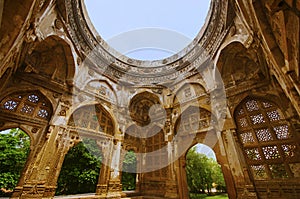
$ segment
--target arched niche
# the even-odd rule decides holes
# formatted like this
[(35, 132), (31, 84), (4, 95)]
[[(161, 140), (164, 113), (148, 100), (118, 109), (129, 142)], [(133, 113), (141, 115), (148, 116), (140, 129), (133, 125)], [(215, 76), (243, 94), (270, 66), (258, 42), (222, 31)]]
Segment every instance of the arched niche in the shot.
[(65, 86), (69, 86), (73, 84), (73, 79), (75, 72), (75, 65), (71, 49), (69, 45), (62, 39), (56, 36), (50, 36), (35, 45), (34, 49), (26, 56), (24, 66), (19, 70), (28, 74), (36, 74), (32, 77), (36, 77), (43, 81), (49, 81), (58, 83)]
[(195, 98), (200, 97), (206, 94), (205, 88), (200, 84), (198, 83), (186, 83), (180, 87), (176, 92), (173, 100), (173, 104), (176, 105), (182, 103), (183, 103), (188, 100), (194, 99)]
[(126, 129), (124, 137), (124, 141), (123, 146), (124, 150), (133, 150), (137, 152), (140, 152), (141, 150), (142, 139), (140, 135), (139, 129), (138, 129), (137, 125), (134, 124), (132, 125)]
[(107, 81), (101, 80), (93, 80), (88, 83), (86, 89), (87, 89), (92, 92), (97, 96), (101, 97), (111, 102), (116, 104), (117, 102), (117, 97), (116, 93), (113, 88)]
[(84, 136), (86, 132), (93, 132), (97, 134), (105, 135), (110, 136), (114, 136), (115, 134), (115, 125), (113, 121), (112, 117), (109, 112), (105, 110), (103, 106), (99, 104), (94, 104), (96, 105), (87, 105), (80, 108), (74, 111), (69, 120), (68, 124), (69, 126), (78, 130), (80, 135)]
[[(265, 62), (261, 60), (262, 53), (260, 49), (255, 50), (253, 49), (246, 49), (241, 43), (237, 42), (232, 42), (221, 51), (217, 64), (219, 70), (225, 86), (228, 87), (243, 83), (244, 82), (251, 81), (255, 82), (264, 80), (268, 76), (265, 72)], [(258, 54), (261, 53), (261, 55)]]
[(205, 132), (210, 128), (213, 121), (211, 112), (203, 108), (193, 106), (189, 106), (186, 110), (185, 109), (175, 122), (174, 133), (177, 136), (183, 136), (200, 132)]
[(136, 95), (130, 100), (129, 109), (131, 118), (137, 125), (141, 126), (145, 126), (149, 125), (152, 121), (153, 120), (164, 116), (164, 113), (161, 106), (161, 101), (160, 103), (159, 97), (152, 93), (147, 92), (143, 92)]

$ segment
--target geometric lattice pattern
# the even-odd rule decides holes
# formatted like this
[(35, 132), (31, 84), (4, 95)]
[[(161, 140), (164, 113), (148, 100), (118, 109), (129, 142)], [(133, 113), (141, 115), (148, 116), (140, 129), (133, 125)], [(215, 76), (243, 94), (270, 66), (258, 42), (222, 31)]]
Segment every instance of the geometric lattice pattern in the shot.
[(243, 143), (254, 143), (255, 142), (254, 138), (252, 134), (252, 132), (248, 132), (240, 134), (242, 142)]
[(277, 105), (270, 101), (264, 99), (252, 98), (248, 98), (241, 103), (237, 108), (235, 112), (235, 121), (237, 122), (238, 130), (238, 136), (243, 148), (246, 159), (255, 180), (261, 180), (271, 178), (280, 178), (293, 177), (293, 172), (288, 163), (295, 163), (300, 162), (296, 151), (299, 151), (298, 143), (293, 140), (293, 132), (288, 121), (284, 117)]
[(96, 132), (99, 132), (110, 135), (114, 135), (114, 131), (113, 124), (112, 120), (109, 114), (101, 107), (103, 106), (96, 104), (98, 105), (83, 106), (85, 107), (80, 108), (73, 113), (69, 121), (69, 125), (72, 126), (79, 128)]
[(267, 177), (266, 169), (264, 165), (252, 165), (251, 167), (253, 175), (254, 175), (255, 179), (260, 179), (258, 180), (264, 179), (268, 178)]
[(5, 111), (12, 112), (16, 114), (22, 115), (26, 117), (36, 118), (38, 119), (47, 120), (50, 118), (51, 114), (51, 105), (49, 101), (42, 95), (38, 92), (27, 93), (23, 92), (25, 93), (16, 93), (9, 96), (8, 96), (1, 101), (0, 106), (1, 111)]

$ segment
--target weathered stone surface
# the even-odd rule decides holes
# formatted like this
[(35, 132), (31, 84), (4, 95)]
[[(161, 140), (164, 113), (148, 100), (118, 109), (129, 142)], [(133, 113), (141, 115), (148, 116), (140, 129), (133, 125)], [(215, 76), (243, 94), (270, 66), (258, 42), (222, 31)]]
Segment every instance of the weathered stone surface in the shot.
[(0, 130), (18, 127), (22, 129), (31, 137), (31, 150), (25, 168), (11, 198), (53, 198), (58, 178), (64, 158), (70, 149), (85, 137), (97, 139), (97, 144), (104, 156), (95, 195), (84, 195), (71, 198), (117, 198), (126, 197), (126, 193), (122, 193), (121, 176), (122, 162), (127, 150), (136, 151), (138, 179), (136, 192), (131, 195), (137, 198), (188, 198), (188, 192), (185, 168), (186, 161), (185, 156), (188, 149), (198, 143), (204, 143), (213, 149), (222, 168), (230, 198), (299, 198), (300, 154), (299, 146), (300, 122), (300, 89), (299, 44), (300, 24), (299, 13), (300, 3), (296, 0), (268, 0), (244, 1), (214, 0), (210, 20), (205, 30), (196, 37), (191, 47), (184, 50), (181, 58), (177, 55), (164, 60), (143, 62), (114, 54), (111, 49), (89, 25), (80, 0), (38, 1), (25, 0), (21, 2), (5, 1), (1, 8), (3, 14), (0, 32)]

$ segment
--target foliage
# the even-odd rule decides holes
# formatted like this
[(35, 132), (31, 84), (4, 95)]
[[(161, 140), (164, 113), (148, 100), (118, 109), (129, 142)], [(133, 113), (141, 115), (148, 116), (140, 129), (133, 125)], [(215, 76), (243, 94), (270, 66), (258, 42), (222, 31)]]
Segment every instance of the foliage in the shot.
[(101, 153), (95, 141), (93, 140), (84, 140), (84, 142), (81, 142), (71, 149), (69, 151), (65, 158), (60, 174), (58, 181), (58, 186), (56, 192), (57, 195), (66, 194), (74, 194), (95, 192), (96, 186), (99, 176), (101, 164)]
[(212, 188), (213, 188), (213, 184), (217, 184), (217, 189), (219, 185), (224, 191), (225, 189), (225, 184), (221, 168), (215, 160), (211, 159), (204, 155), (196, 152), (196, 147), (192, 147), (187, 154), (186, 158), (187, 160), (187, 164), (186, 168), (188, 185), (190, 193), (205, 193), (206, 190), (209, 194), (210, 193)]
[(23, 169), (28, 155), (30, 150), (30, 139), (28, 135), (19, 129), (12, 129), (7, 133), (0, 133), (0, 152), (1, 150), (0, 157), (0, 196), (5, 196), (4, 191), (10, 192), (14, 189), (18, 182), (21, 172)]
[[(136, 186), (136, 173), (133, 172), (136, 171), (136, 156), (134, 152), (132, 151), (128, 151), (125, 156), (123, 163), (123, 169), (124, 171), (122, 173), (122, 188), (124, 191), (129, 190), (135, 190)], [(129, 172), (130, 171), (132, 172)]]

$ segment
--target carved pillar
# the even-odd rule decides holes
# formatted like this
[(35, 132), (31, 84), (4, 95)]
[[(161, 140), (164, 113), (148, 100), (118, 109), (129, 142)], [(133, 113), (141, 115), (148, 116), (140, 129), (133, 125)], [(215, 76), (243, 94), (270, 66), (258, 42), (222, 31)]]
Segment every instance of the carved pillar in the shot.
[(171, 142), (170, 140), (168, 143), (168, 158), (169, 162), (168, 169), (168, 179), (166, 182), (166, 190), (165, 197), (168, 198), (179, 198), (178, 190), (178, 186), (176, 176), (175, 167), (176, 163), (174, 159), (175, 158), (176, 158), (174, 154), (174, 147)]
[(121, 187), (119, 166), (120, 164), (121, 142), (117, 140), (115, 145), (112, 140), (106, 139), (108, 140), (96, 142), (102, 148), (103, 156), (103, 160), (99, 178), (96, 191), (97, 198), (121, 198)]
[(225, 155), (223, 156), (227, 158), (222, 158), (219, 161), (222, 166), (222, 169), (227, 187), (227, 191), (230, 198), (252, 199), (257, 198), (254, 185), (251, 181), (248, 173), (247, 166), (244, 160), (242, 152), (239, 147), (238, 142), (235, 138), (235, 129), (225, 130), (222, 133), (222, 137), (224, 148), (220, 147), (224, 151)]
[(189, 194), (187, 180), (186, 171), (185, 166), (186, 168), (186, 161), (185, 156), (181, 156), (175, 163), (176, 167), (175, 166), (176, 172), (178, 185), (178, 189), (179, 197), (181, 199), (185, 199), (189, 198)]
[(108, 141), (97, 141), (97, 145), (102, 149), (103, 158), (101, 168), (97, 186), (96, 191), (96, 195), (100, 196), (98, 197), (101, 198), (106, 198), (108, 189), (108, 185), (110, 173), (110, 167), (111, 157), (110, 157), (112, 150), (112, 144), (111, 140), (106, 140)]
[(110, 178), (108, 186), (108, 197), (111, 198), (121, 198), (121, 194), (122, 190), (120, 176), (120, 171), (121, 151), (122, 148), (120, 140), (116, 140), (115, 146), (114, 144), (113, 146), (112, 157), (110, 174)]
[[(74, 141), (70, 141), (71, 138), (65, 133), (65, 129), (61, 128), (57, 126), (50, 126), (47, 136), (47, 140), (41, 149), (32, 165), (26, 172), (26, 178), (24, 179), (24, 183), (22, 187), (17, 187), (17, 189), (12, 196), (12, 198), (51, 198), (55, 195), (56, 183), (60, 170), (65, 155)], [(80, 140), (75, 135), (73, 138)]]

